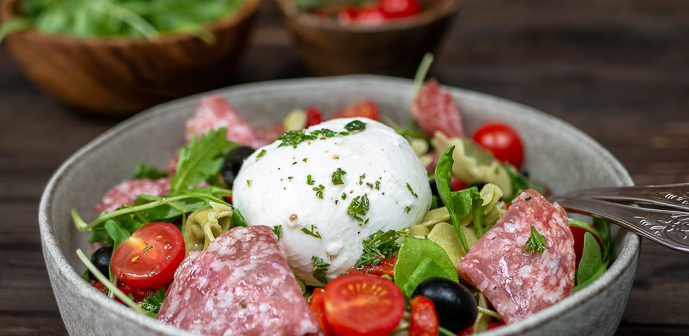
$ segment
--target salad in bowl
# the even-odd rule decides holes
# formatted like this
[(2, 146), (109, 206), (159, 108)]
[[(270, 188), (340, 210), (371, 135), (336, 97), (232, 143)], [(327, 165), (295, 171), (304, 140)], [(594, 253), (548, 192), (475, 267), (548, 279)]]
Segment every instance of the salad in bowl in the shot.
[(399, 125), (381, 113), (373, 96), (328, 115), (317, 106), (290, 111), (281, 123), (261, 130), (241, 118), (229, 101), (217, 95), (206, 96), (185, 125), (185, 144), (164, 168), (138, 164), (130, 179), (113, 186), (95, 206), (100, 215), (88, 222), (74, 209), (71, 216), (77, 229), (88, 234), (93, 253), (76, 252), (85, 266), (84, 279), (107, 295), (135, 310), (190, 333), (209, 335), (439, 335), (470, 335), (516, 323), (569, 297), (605, 273), (612, 257), (610, 227), (604, 220), (570, 216), (558, 204), (547, 201), (548, 190), (519, 168), (528, 156), (520, 134), (507, 123), (486, 123), (470, 135), (463, 129), (462, 114), (454, 97), (433, 79), (417, 85), (409, 111), (413, 124)]

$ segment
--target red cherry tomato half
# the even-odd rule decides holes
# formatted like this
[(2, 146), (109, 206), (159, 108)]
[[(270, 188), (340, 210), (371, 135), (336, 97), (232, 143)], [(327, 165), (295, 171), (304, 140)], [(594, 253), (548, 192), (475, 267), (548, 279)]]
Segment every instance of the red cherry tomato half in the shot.
[(394, 19), (395, 18), (403, 18), (412, 16), (416, 15), (420, 13), (420, 8), (419, 4), (417, 0), (379, 0), (378, 4), (382, 13), (388, 18)]
[(379, 121), (379, 110), (375, 102), (368, 100), (363, 100), (336, 113), (330, 119), (341, 118), (364, 117), (374, 120)]
[(124, 283), (135, 288), (157, 288), (162, 287), (172, 282), (175, 271), (184, 258), (185, 250), (184, 240), (179, 229), (174, 224), (159, 222), (154, 222), (146, 225), (135, 231), (133, 235), (122, 243), (113, 254), (111, 262), (111, 268), (115, 275)]
[(423, 296), (417, 296), (410, 301), (411, 310), (410, 311), (410, 323), (409, 336), (436, 336), (439, 332), (439, 322), (433, 301)]
[(397, 257), (395, 256), (391, 258), (383, 260), (379, 264), (375, 265), (366, 266), (359, 268), (354, 267), (346, 273), (358, 273), (374, 275), (378, 276), (387, 275), (392, 277), (394, 273), (394, 268), (397, 261)]
[[(571, 230), (574, 238), (574, 248), (576, 256), (576, 266), (577, 268), (583, 255), (584, 241), (585, 237), (585, 233), (589, 231), (574, 225), (570, 225)], [(600, 241), (596, 237), (596, 240), (602, 253), (603, 251), (602, 246)]]
[(482, 126), (473, 134), (472, 139), (482, 147), (492, 152), (497, 159), (511, 164), (518, 168), (521, 166), (524, 158), (524, 151), (522, 142), (516, 131), (508, 125), (500, 123), (489, 123)]
[(307, 109), (306, 114), (306, 127), (308, 127), (316, 125), (321, 123), (323, 119), (323, 114), (321, 110), (319, 108), (315, 107), (311, 107)]
[(313, 314), (319, 324), (319, 328), (322, 333), (326, 336), (331, 336), (332, 334), (325, 315), (325, 293), (324, 289), (320, 288), (315, 288), (310, 300), (310, 307)]
[[(118, 281), (117, 288), (121, 290), (124, 294), (130, 297), (133, 301), (138, 303), (151, 294), (155, 290), (148, 288), (135, 288), (126, 284), (121, 281)], [(120, 300), (116, 298), (117, 301), (121, 301)]]
[(405, 308), (405, 301), (401, 290), (391, 281), (382, 277), (357, 273), (353, 273), (338, 277), (327, 285), (325, 291), (325, 309), (327, 321), (336, 335), (381, 336), (390, 334), (397, 326), (402, 318)]

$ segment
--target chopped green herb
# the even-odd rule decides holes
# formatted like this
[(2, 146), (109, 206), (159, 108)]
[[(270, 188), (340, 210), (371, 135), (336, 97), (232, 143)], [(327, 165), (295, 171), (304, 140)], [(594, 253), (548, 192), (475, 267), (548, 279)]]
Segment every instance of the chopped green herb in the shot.
[(307, 175), (307, 184), (310, 185), (314, 185), (315, 181), (315, 179), (314, 181), (312, 175)]
[(406, 206), (404, 207), (405, 213), (409, 213), (411, 209), (411, 208), (410, 206)]
[(323, 136), (329, 138), (333, 137), (337, 135), (337, 134), (338, 133), (328, 129), (320, 129), (312, 131), (314, 132), (311, 133), (316, 136)]
[(346, 200), (347, 196), (346, 193), (343, 192), (341, 196), (342, 201), (343, 200)]
[(363, 249), (362, 254), (356, 264), (356, 267), (368, 266), (373, 265), (377, 265), (384, 260), (393, 257), (399, 250), (400, 246), (397, 241), (402, 236), (401, 232), (393, 230), (383, 231), (379, 230), (363, 240)]
[(153, 248), (153, 245), (149, 245), (147, 246), (143, 249), (143, 253), (146, 254), (149, 250)]
[(280, 240), (282, 235), (282, 229), (281, 225), (277, 225), (273, 227), (273, 231), (278, 238), (278, 240)]
[(359, 185), (362, 185), (364, 182), (365, 177), (366, 179), (366, 174), (363, 174), (359, 176)]
[(525, 244), (524, 248), (526, 252), (536, 253), (540, 253), (544, 252), (547, 247), (545, 237), (536, 230), (534, 226), (531, 226), (530, 238)]
[(320, 198), (318, 199), (323, 199), (323, 192), (325, 187), (321, 184), (320, 184), (316, 187), (312, 188), (312, 190), (316, 192), (316, 197)]
[(415, 198), (418, 198), (418, 196), (412, 188), (409, 183), (406, 183), (406, 186), (407, 188)]
[(380, 190), (381, 182), (379, 181), (375, 181), (375, 188), (376, 190)]
[(338, 169), (332, 173), (332, 177), (331, 177), (333, 185), (340, 185), (344, 183), (343, 180), (343, 176), (347, 174), (345, 171), (340, 168), (336, 168)]
[(348, 208), (347, 213), (350, 217), (360, 222), (365, 223), (366, 219), (364, 218), (366, 214), (369, 209), (369, 200), (366, 194), (364, 195), (355, 197), (351, 202)]
[(322, 257), (312, 256), (313, 272), (313, 277), (322, 283), (327, 283), (327, 279), (325, 274), (328, 270), (330, 264), (326, 262)]
[(355, 133), (363, 131), (366, 127), (366, 123), (363, 122), (359, 120), (353, 120), (345, 125), (345, 129), (350, 132)]
[(262, 149), (257, 155), (256, 159), (258, 160), (259, 159), (263, 157), (266, 153), (267, 152), (266, 149)]
[(311, 224), (310, 229), (305, 227), (301, 228), (301, 232), (312, 236), (318, 239), (322, 239), (320, 233), (315, 225)]
[(308, 157), (306, 157), (301, 160), (305, 163), (307, 163), (308, 159)]
[(248, 179), (246, 182), (248, 187), (251, 187), (252, 181), (253, 180)]
[(164, 289), (162, 287), (156, 291), (151, 293), (151, 294), (142, 300), (141, 307), (146, 311), (147, 311), (150, 316), (156, 317), (164, 300), (166, 294)]
[(296, 149), (297, 145), (305, 141), (316, 140), (317, 136), (307, 133), (303, 130), (291, 130), (293, 131), (288, 131), (284, 133), (275, 139), (281, 141), (279, 147), (286, 146), (292, 146)]

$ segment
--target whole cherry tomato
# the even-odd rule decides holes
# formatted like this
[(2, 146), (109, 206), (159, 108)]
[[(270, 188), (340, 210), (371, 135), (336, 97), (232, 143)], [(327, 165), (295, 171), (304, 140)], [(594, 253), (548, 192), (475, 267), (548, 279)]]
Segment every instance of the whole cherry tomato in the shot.
[(521, 166), (524, 158), (524, 150), (522, 142), (516, 131), (508, 125), (500, 123), (489, 123), (483, 125), (473, 134), (472, 139), (482, 147), (492, 152), (495, 157), (501, 161), (508, 162), (518, 168)]
[(378, 4), (382, 13), (388, 18), (393, 19), (400, 18), (404, 18), (416, 15), (420, 13), (420, 6), (417, 0), (379, 0)]

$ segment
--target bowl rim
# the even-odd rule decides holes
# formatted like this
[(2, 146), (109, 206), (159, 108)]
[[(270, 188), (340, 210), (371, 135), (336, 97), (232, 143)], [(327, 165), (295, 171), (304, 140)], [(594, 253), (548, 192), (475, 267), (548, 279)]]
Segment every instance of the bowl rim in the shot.
[[(190, 335), (189, 333), (138, 313), (106, 297), (86, 283), (68, 262), (64, 254), (60, 251), (50, 217), (51, 210), (54, 206), (51, 195), (60, 184), (66, 172), (76, 165), (81, 157), (89, 154), (106, 143), (111, 139), (136, 130), (137, 126), (166, 114), (177, 105), (188, 104), (189, 100), (199, 99), (211, 92), (206, 92), (171, 101), (151, 108), (122, 122), (95, 138), (71, 155), (56, 171), (50, 179), (41, 197), (38, 217), (42, 245), (46, 263), (53, 263), (59, 274), (51, 274), (51, 287), (54, 286), (53, 277), (60, 276), (75, 286), (74, 290), (94, 304), (108, 309), (110, 313), (137, 323), (141, 327), (151, 331), (169, 335)], [(512, 335), (536, 329), (539, 325), (557, 318), (565, 312), (574, 308), (580, 303), (596, 296), (622, 275), (638, 258), (640, 247), (640, 237), (634, 233), (626, 232), (621, 240), (622, 247), (618, 256), (603, 275), (585, 288), (573, 294), (562, 301), (533, 315), (522, 321), (487, 332), (486, 336)], [(479, 101), (490, 101), (491, 105), (529, 115), (539, 119), (551, 125), (565, 129), (578, 138), (579, 143), (592, 149), (609, 164), (623, 185), (633, 185), (633, 181), (628, 173), (618, 160), (607, 150), (587, 135), (573, 126), (555, 117), (525, 105), (502, 98), (474, 91), (447, 86), (442, 87)], [(411, 87), (411, 80), (392, 77), (371, 75), (349, 75), (321, 78), (307, 78), (265, 81), (232, 86), (212, 91), (217, 93), (257, 91), (303, 85), (325, 85), (348, 84), (364, 82), (390, 86)]]
[[(150, 45), (167, 45), (187, 42), (198, 39), (199, 37), (190, 33), (180, 32), (172, 32), (162, 34), (153, 38), (141, 37), (124, 37), (120, 36), (106, 37), (91, 36), (81, 37), (49, 32), (44, 32), (31, 28), (32, 29), (23, 30), (10, 33), (5, 38), (9, 40), (20, 36), (24, 38), (37, 40), (48, 41), (65, 45), (84, 45), (94, 47), (120, 47)], [(243, 0), (241, 5), (233, 12), (215, 21), (207, 23), (202, 26), (212, 33), (216, 33), (221, 30), (236, 26), (249, 19), (257, 12), (261, 0)], [(0, 9), (0, 23), (5, 23), (17, 14), (15, 8), (21, 0), (5, 0)]]
[(431, 10), (422, 11), (419, 15), (409, 18), (403, 18), (389, 21), (379, 25), (353, 24), (343, 25), (332, 19), (325, 19), (313, 14), (298, 11), (292, 0), (275, 0), (282, 15), (287, 20), (291, 19), (308, 28), (351, 33), (373, 33), (398, 31), (411, 29), (422, 26), (453, 16), (462, 8), (463, 0), (440, 0), (441, 3)]

